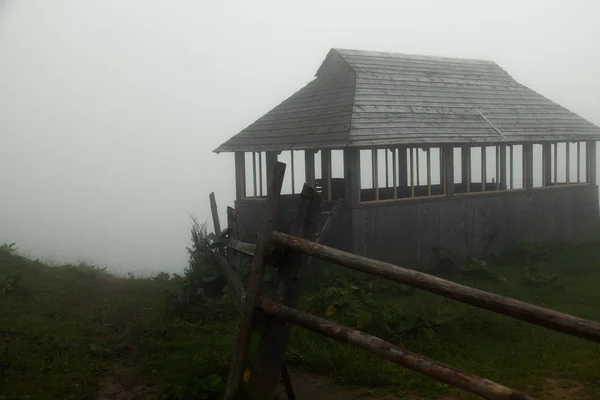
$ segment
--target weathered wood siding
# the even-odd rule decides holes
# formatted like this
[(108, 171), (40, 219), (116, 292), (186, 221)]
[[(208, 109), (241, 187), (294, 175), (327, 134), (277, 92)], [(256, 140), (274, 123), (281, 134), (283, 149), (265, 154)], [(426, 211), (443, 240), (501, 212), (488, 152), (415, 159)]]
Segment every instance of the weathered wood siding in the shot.
[(488, 252), (492, 253), (507, 249), (520, 242), (547, 241), (583, 241), (592, 239), (597, 232), (599, 222), (598, 213), (598, 192), (595, 186), (574, 186), (565, 188), (466, 195), (462, 195), (451, 198), (437, 198), (363, 204), (352, 210), (353, 252), (384, 261), (411, 266), (425, 266), (434, 264), (449, 251), (453, 257), (460, 260), (472, 255), (479, 255), (490, 242)]

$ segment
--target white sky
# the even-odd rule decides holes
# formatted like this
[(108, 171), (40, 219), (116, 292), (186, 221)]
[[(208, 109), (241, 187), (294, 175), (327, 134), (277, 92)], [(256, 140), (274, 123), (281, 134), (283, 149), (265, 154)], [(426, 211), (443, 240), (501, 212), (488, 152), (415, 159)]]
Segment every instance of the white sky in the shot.
[(16, 242), (24, 253), (57, 261), (87, 259), (120, 271), (181, 271), (187, 264), (186, 246), (189, 242), (189, 213), (197, 213), (202, 220), (209, 218), (208, 193), (215, 191), (221, 211), (234, 200), (233, 155), (216, 155), (211, 151), (312, 79), (330, 47), (490, 59), (496, 61), (517, 80), (600, 126), (600, 23), (600, 2), (594, 1), (330, 1), (254, 1), (56, 0), (0, 1), (0, 241)]

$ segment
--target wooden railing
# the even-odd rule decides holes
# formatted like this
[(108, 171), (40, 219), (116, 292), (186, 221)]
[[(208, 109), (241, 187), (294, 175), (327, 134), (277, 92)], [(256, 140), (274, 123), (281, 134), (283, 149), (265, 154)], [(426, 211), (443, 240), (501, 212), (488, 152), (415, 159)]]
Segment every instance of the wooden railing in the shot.
[[(427, 274), (331, 248), (310, 239), (318, 238), (320, 242), (324, 235), (319, 233), (318, 218), (321, 211), (321, 196), (306, 184), (303, 189), (295, 218), (288, 234), (273, 230), (285, 167), (283, 163), (275, 163), (256, 244), (243, 243), (233, 236), (234, 228), (229, 217), (230, 226), (221, 233), (213, 194), (211, 198), (216, 235), (211, 236), (215, 246), (224, 246), (230, 251), (253, 256), (247, 289), (243, 286), (221, 249), (215, 256), (229, 282), (231, 293), (238, 301), (241, 317), (226, 388), (225, 399), (230, 400), (240, 395), (244, 370), (253, 331), (258, 331), (261, 335), (258, 354), (249, 380), (247, 397), (251, 399), (272, 399), (281, 377), (290, 399), (295, 399), (284, 358), (292, 324), (305, 328), (336, 340), (364, 349), (398, 364), (443, 382), (450, 384), (487, 399), (532, 399), (528, 395), (421, 355), (410, 352), (378, 338), (351, 328), (347, 328), (296, 309), (299, 296), (299, 278), (301, 270), (315, 257), (352, 269), (405, 284), (465, 303), (558, 331), (600, 343), (600, 323), (591, 321), (465, 286)], [(267, 264), (276, 265), (279, 271), (272, 299), (261, 298), (261, 285)], [(327, 229), (331, 224), (330, 218), (323, 228)]]

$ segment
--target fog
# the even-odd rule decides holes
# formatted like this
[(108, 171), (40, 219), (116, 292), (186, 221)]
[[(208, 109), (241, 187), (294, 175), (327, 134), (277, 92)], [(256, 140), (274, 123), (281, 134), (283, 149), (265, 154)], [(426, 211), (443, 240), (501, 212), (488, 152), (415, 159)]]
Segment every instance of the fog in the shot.
[(188, 264), (185, 246), (189, 244), (190, 212), (205, 220), (210, 216), (208, 193), (215, 191), (222, 217), (234, 198), (233, 155), (215, 154), (211, 151), (308, 82), (331, 47), (420, 54), (493, 59), (517, 80), (600, 126), (600, 26), (597, 22), (600, 6), (597, 1), (359, 1), (230, 1), (226, 2), (131, 0), (35, 0), (0, 3), (0, 242), (16, 242), (22, 253), (56, 262), (87, 260), (121, 273), (129, 271), (152, 273), (159, 270), (179, 272)]

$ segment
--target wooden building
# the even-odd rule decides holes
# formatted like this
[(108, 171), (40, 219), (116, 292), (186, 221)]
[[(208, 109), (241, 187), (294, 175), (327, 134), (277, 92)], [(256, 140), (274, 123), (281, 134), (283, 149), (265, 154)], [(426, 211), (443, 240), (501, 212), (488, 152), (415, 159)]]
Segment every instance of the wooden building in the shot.
[(279, 158), (288, 164), (286, 175), (291, 179), (288, 194), (283, 195), (279, 230), (285, 230), (294, 209), (301, 184), (307, 182), (320, 190), (326, 205), (339, 200), (344, 201), (326, 241), (330, 245), (381, 260), (418, 266), (434, 263), (448, 251), (456, 260), (486, 251), (501, 251), (519, 242), (538, 241), (583, 241), (592, 238), (598, 230), (598, 190), (596, 184), (596, 140), (600, 140), (600, 128), (517, 82), (494, 62), (488, 61), (331, 49), (311, 82), (214, 151), (235, 153), (236, 206), (240, 233), (247, 241), (256, 232), (272, 164)]

